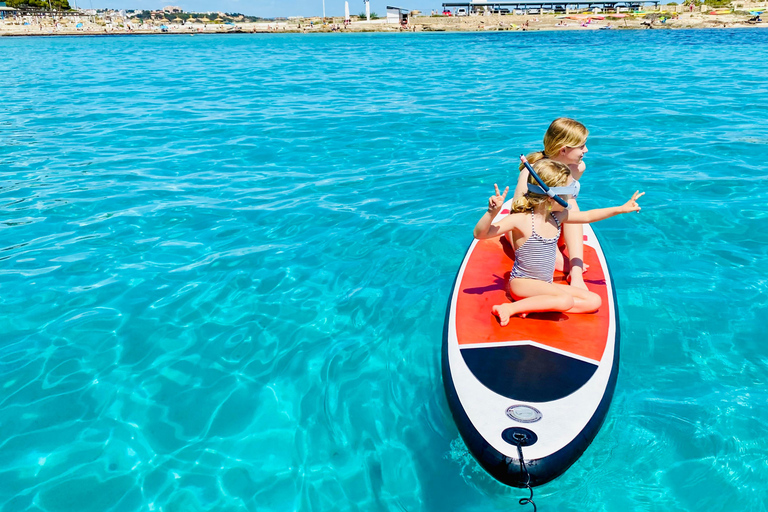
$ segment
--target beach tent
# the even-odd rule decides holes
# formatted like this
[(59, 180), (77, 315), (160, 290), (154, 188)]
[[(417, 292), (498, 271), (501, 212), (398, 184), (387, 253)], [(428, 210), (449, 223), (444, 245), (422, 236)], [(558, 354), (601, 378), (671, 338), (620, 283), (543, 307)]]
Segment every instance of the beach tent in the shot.
[(0, 2), (3, 5), (0, 5), (0, 19), (4, 19), (5, 17), (6, 12), (10, 13), (14, 11), (17, 11), (17, 9), (12, 7), (7, 7), (4, 2)]

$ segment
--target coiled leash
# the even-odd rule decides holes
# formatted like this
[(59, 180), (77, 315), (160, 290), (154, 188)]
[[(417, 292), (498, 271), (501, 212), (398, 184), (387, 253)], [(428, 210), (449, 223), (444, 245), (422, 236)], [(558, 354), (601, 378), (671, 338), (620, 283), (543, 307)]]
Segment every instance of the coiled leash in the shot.
[(519, 498), (518, 503), (522, 506), (530, 503), (533, 507), (533, 511), (536, 512), (537, 508), (533, 500), (533, 489), (530, 483), (531, 478), (524, 461), (524, 458), (522, 448), (522, 443), (525, 439), (525, 436), (515, 433), (512, 438), (516, 441), (520, 464), (521, 471), (525, 476), (526, 480), (525, 484), (525, 488), (529, 490), (530, 496), (526, 498)]

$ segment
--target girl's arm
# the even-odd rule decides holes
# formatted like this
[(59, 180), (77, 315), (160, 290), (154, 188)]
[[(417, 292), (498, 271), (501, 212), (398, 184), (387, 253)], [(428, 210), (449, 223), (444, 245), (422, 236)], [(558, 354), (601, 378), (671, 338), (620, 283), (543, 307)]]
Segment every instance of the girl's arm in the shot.
[(504, 217), (499, 223), (493, 224), (493, 220), (499, 213), (504, 203), (505, 198), (510, 188), (506, 187), (502, 195), (497, 185), (494, 184), (496, 194), (489, 198), (488, 209), (478, 222), (473, 231), (474, 238), (481, 239), (492, 238), (512, 229), (511, 215)]
[(515, 190), (513, 195), (513, 199), (516, 200), (523, 196), (528, 190), (527, 186), (529, 174), (528, 169), (524, 168), (520, 171), (519, 175)]
[(580, 180), (586, 168), (586, 163), (582, 159), (575, 167), (569, 165), (571, 172), (571, 176), (576, 180)]
[(639, 212), (641, 209), (637, 202), (638, 199), (646, 193), (636, 191), (628, 202), (621, 206), (583, 211), (576, 211), (568, 210), (564, 211), (563, 222), (570, 223), (577, 223), (582, 224), (595, 222), (609, 218), (620, 214), (632, 212)]

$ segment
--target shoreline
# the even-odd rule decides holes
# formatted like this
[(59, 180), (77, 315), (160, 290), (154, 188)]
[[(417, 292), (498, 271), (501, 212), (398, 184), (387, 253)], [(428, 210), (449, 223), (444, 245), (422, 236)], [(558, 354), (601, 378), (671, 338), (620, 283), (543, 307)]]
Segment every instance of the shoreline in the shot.
[(50, 36), (173, 35), (205, 35), (210, 34), (349, 33), (453, 32), (522, 31), (623, 30), (736, 28), (768, 28), (768, 22), (750, 22), (752, 15), (739, 13), (718, 14), (714, 15), (703, 12), (687, 12), (673, 13), (657, 11), (630, 15), (590, 14), (499, 15), (454, 17), (414, 16), (405, 27), (382, 20), (368, 21), (353, 21), (345, 27), (342, 18), (327, 18), (327, 23), (323, 26), (320, 20), (283, 21), (270, 23), (206, 24), (194, 23), (180, 24), (145, 24), (136, 26), (128, 22), (124, 25), (105, 23), (92, 17), (85, 17), (56, 21), (51, 19), (9, 20), (0, 23), (0, 37)]

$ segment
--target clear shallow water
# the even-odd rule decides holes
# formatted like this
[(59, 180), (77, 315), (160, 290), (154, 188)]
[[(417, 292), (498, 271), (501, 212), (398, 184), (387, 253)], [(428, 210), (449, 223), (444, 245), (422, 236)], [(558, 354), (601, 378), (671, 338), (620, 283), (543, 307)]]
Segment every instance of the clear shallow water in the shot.
[(0, 504), (5, 511), (384, 510), (516, 510), (521, 492), (495, 483), (467, 454), (447, 409), (440, 374), (440, 348), (445, 308), (454, 277), (494, 182), (513, 184), (517, 154), (539, 149), (548, 122), (560, 115), (576, 117), (591, 129), (581, 207), (623, 203), (637, 187), (647, 192), (642, 213), (596, 224), (614, 276), (622, 319), (622, 369), (609, 418), (592, 446), (566, 474), (535, 492), (542, 510), (765, 510), (768, 485), (768, 348), (764, 342), (768, 256), (768, 122), (768, 30), (643, 32), (63, 38), (0, 38), (0, 306)]

